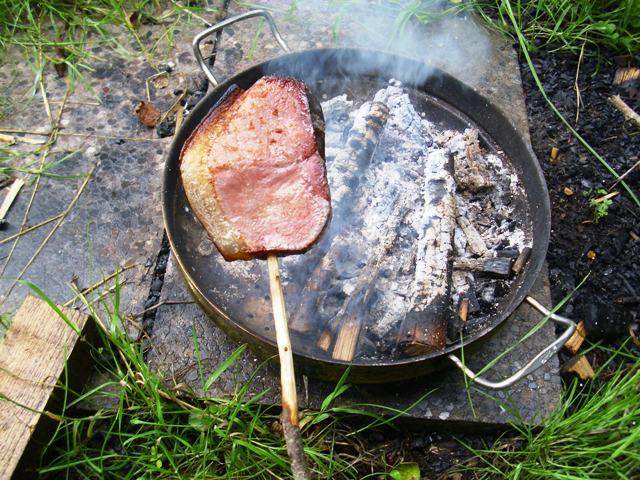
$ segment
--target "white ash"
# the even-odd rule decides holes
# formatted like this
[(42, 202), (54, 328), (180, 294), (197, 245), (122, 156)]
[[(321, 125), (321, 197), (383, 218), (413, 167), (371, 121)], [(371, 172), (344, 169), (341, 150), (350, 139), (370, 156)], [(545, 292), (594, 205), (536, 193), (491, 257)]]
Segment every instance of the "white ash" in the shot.
[[(457, 174), (463, 174), (472, 168), (471, 178), (456, 178), (458, 185), (456, 196), (459, 228), (456, 232), (456, 256), (490, 258), (495, 256), (497, 247), (516, 248), (521, 251), (524, 247), (531, 246), (531, 227), (527, 222), (521, 222), (514, 227), (512, 219), (519, 218), (513, 203), (503, 201), (504, 197), (524, 197), (525, 193), (518, 177), (511, 164), (498, 155), (484, 152), (478, 148), (478, 132), (472, 129), (467, 129), (463, 132), (447, 131), (435, 136), (436, 142), (443, 146), (449, 146), (454, 156), (454, 161), (461, 167), (455, 170)], [(473, 277), (466, 274), (466, 284), (458, 282), (451, 291), (452, 303), (457, 304), (459, 297), (472, 287)], [(478, 195), (478, 190), (482, 190), (482, 195)], [(490, 220), (485, 222), (481, 221), (482, 218)]]
[[(333, 204), (339, 202), (351, 189), (346, 183), (353, 167), (349, 149), (345, 147), (342, 138), (344, 130), (347, 126), (351, 128), (362, 123), (358, 120), (363, 118), (369, 110), (371, 103), (367, 102), (355, 111), (351, 111), (349, 116), (345, 118), (342, 112), (350, 107), (353, 103), (346, 100), (346, 95), (342, 95), (322, 104), (325, 119), (332, 119), (326, 122), (326, 131), (331, 133), (325, 137), (325, 152), (328, 180)], [(329, 104), (329, 110), (325, 110), (325, 104)]]
[[(353, 258), (355, 274), (342, 277), (336, 273), (334, 280), (348, 298), (369, 289), (375, 290), (375, 300), (366, 306), (368, 319), (367, 328), (380, 338), (389, 334), (411, 311), (425, 309), (435, 297), (449, 292), (456, 305), (459, 297), (473, 282), (473, 275), (467, 272), (453, 272), (449, 287), (446, 276), (454, 256), (490, 256), (493, 249), (500, 244), (522, 248), (530, 243), (531, 236), (524, 226), (513, 227), (508, 220), (514, 213), (514, 206), (502, 205), (501, 199), (505, 194), (523, 195), (519, 180), (512, 167), (497, 155), (469, 147), (477, 136), (477, 131), (443, 131), (416, 111), (404, 89), (396, 82), (377, 92), (372, 100), (357, 106), (343, 94), (323, 102), (327, 134), (325, 140), (327, 172), (334, 210), (333, 222), (344, 222), (331, 227), (336, 234), (332, 242), (344, 242)], [(389, 115), (370, 163), (358, 178), (357, 192), (350, 207), (358, 218), (343, 218), (340, 201), (353, 188), (354, 156), (345, 154), (345, 133), (352, 129), (363, 129), (362, 123), (373, 102), (383, 102), (389, 109)], [(477, 170), (482, 177), (483, 195), (479, 196), (467, 191), (459, 191), (447, 164), (451, 156), (463, 163), (484, 162)], [(287, 268), (303, 260), (303, 256), (289, 256), (282, 260), (285, 284), (291, 280), (286, 273)], [(469, 246), (479, 237), (485, 248), (471, 252)], [(462, 227), (455, 217), (468, 219), (471, 226)], [(485, 225), (475, 223), (476, 218), (488, 217)], [(330, 267), (332, 260), (325, 256), (321, 263)], [(495, 222), (498, 214), (506, 220)]]

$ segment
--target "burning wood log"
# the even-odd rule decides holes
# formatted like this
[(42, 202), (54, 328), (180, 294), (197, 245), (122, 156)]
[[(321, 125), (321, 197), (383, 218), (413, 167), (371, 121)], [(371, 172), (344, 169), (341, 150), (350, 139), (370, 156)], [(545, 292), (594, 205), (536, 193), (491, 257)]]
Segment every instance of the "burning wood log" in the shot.
[(374, 101), (363, 104), (356, 113), (347, 141), (347, 147), (339, 152), (334, 159), (328, 172), (328, 177), (332, 193), (332, 200), (336, 205), (353, 197), (357, 190), (360, 176), (370, 161), (377, 146), (387, 120), (390, 109), (382, 102)]
[(504, 257), (496, 257), (487, 259), (479, 258), (478, 259), (461, 257), (454, 260), (453, 269), (481, 273), (498, 277), (507, 278), (511, 272), (512, 258)]
[(590, 363), (583, 353), (570, 359), (562, 368), (562, 372), (568, 373), (567, 372), (576, 374), (581, 380), (587, 380), (591, 379), (595, 377), (595, 373)]
[(337, 335), (332, 357), (339, 360), (350, 361), (354, 357), (360, 333), (364, 320), (363, 316), (370, 311), (367, 307), (369, 299), (374, 291), (382, 263), (394, 244), (397, 236), (397, 228), (405, 219), (396, 203), (396, 208), (392, 211), (385, 226), (383, 227), (384, 237), (378, 244), (374, 252), (369, 258), (367, 264), (358, 278), (357, 284), (349, 300), (344, 308), (336, 318), (346, 318)]
[(423, 215), (425, 219), (424, 225), (430, 225), (422, 234), (418, 241), (415, 282), (416, 292), (415, 307), (402, 322), (398, 336), (399, 349), (410, 355), (419, 355), (444, 348), (446, 338), (448, 310), (452, 269), (452, 257), (456, 219), (455, 189), (451, 175), (452, 164), (451, 159), (440, 151), (433, 151), (428, 158), (427, 178), (424, 190), (425, 203)]
[(532, 250), (530, 247), (525, 247), (517, 258), (512, 267), (512, 271), (517, 275), (522, 271), (528, 260), (531, 254)]
[[(340, 270), (351, 268), (348, 261), (350, 240), (343, 234), (336, 234), (334, 225), (341, 223), (337, 217), (348, 217), (353, 208), (353, 200), (359, 190), (360, 178), (363, 171), (370, 162), (375, 151), (389, 114), (389, 109), (383, 102), (366, 102), (358, 110), (348, 136), (346, 148), (339, 151), (329, 166), (327, 174), (332, 195), (333, 208), (335, 221), (318, 249), (323, 253), (321, 260), (310, 276), (301, 294), (302, 302), (294, 312), (290, 320), (290, 328), (300, 333), (309, 333), (315, 325), (313, 319), (318, 306), (318, 289), (329, 284), (332, 278), (349, 276), (349, 272)], [(349, 229), (357, 229), (363, 219), (358, 219)]]
[(470, 303), (468, 298), (462, 298), (460, 301), (458, 309), (458, 316), (461, 321), (465, 322), (469, 319), (468, 318)]
[(619, 85), (636, 80), (640, 80), (640, 68), (634, 67), (624, 67), (617, 70), (615, 74), (613, 84), (615, 85)]

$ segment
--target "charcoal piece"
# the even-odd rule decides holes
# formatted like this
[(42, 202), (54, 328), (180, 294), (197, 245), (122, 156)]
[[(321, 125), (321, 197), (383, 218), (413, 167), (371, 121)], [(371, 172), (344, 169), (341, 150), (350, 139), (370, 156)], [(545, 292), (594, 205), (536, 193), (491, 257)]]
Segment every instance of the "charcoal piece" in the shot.
[(504, 257), (496, 257), (485, 259), (481, 258), (477, 259), (467, 258), (459, 258), (454, 261), (454, 269), (468, 271), (479, 273), (490, 276), (505, 278), (509, 277), (511, 270), (512, 258)]
[(480, 293), (480, 300), (481, 304), (492, 305), (495, 301), (496, 296), (495, 295), (495, 284), (490, 284), (483, 287)]
[(480, 303), (479, 302), (474, 288), (470, 288), (466, 295), (467, 300), (468, 298), (469, 304), (469, 310), (470, 314), (478, 313), (481, 309)]
[(515, 259), (516, 258), (520, 255), (520, 253), (519, 249), (515, 248), (502, 248), (495, 251), (496, 255), (496, 256), (500, 257), (509, 258)]
[(482, 273), (502, 277), (508, 277), (510, 273), (512, 261), (512, 258), (495, 257), (485, 261)]
[(432, 301), (429, 309), (422, 311), (412, 311), (408, 313), (400, 328), (398, 335), (398, 349), (405, 354), (411, 356), (421, 355), (442, 349), (445, 345), (447, 337), (447, 330), (449, 322), (444, 314), (446, 312), (448, 304), (448, 296), (441, 296)]

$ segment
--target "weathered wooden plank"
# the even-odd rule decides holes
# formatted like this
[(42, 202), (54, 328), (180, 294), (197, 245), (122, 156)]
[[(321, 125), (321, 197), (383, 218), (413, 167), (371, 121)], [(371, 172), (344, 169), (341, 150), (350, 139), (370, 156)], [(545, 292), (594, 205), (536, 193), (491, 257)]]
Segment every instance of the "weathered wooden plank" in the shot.
[(87, 316), (77, 311), (61, 308), (71, 324), (77, 326), (77, 332), (64, 322), (62, 318), (44, 301), (28, 295), (18, 311), (0, 346), (0, 479), (7, 479), (11, 478), (54, 391), (55, 386), (63, 371), (66, 362), (77, 343), (80, 334), (87, 321)]

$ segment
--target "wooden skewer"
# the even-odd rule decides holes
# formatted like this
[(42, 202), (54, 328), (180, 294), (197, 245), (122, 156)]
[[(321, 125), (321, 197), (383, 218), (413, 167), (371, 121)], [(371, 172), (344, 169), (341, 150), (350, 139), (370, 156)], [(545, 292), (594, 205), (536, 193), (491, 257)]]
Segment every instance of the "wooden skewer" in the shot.
[(292, 351), (287, 320), (286, 305), (280, 276), (278, 256), (271, 254), (267, 257), (269, 277), (269, 281), (273, 313), (280, 364), (282, 411), (281, 418), (288, 454), (291, 465), (294, 480), (306, 480), (311, 479), (304, 456), (304, 450), (301, 439), (299, 425), (297, 394)]

